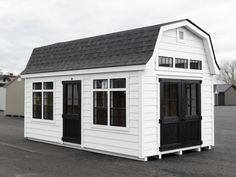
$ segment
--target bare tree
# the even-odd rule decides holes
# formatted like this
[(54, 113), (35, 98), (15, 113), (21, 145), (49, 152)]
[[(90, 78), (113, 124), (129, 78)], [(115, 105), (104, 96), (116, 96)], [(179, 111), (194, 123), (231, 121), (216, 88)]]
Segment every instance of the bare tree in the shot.
[(224, 61), (220, 67), (220, 73), (217, 77), (217, 79), (224, 82), (228, 84), (235, 84), (236, 86), (236, 61)]

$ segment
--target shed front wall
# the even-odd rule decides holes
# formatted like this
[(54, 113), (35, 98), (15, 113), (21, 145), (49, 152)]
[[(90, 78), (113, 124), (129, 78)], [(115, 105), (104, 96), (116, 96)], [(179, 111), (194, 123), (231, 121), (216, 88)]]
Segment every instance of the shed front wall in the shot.
[[(61, 139), (63, 134), (62, 116), (63, 110), (63, 90), (62, 81), (70, 81), (72, 77), (74, 80), (82, 80), (82, 109), (81, 146), (83, 148), (89, 148), (102, 151), (127, 155), (137, 157), (141, 157), (140, 142), (140, 132), (141, 108), (139, 103), (141, 102), (140, 92), (141, 82), (141, 75), (139, 71), (135, 71), (133, 72), (112, 73), (102, 74), (76, 75), (66, 76), (35, 78), (26, 78), (25, 83), (25, 137), (30, 138), (62, 144), (63, 143)], [(126, 78), (126, 90), (127, 114), (126, 118), (127, 122), (127, 127), (116, 127), (97, 125), (93, 125), (93, 79), (107, 79), (109, 78)], [(50, 81), (54, 82), (54, 116), (52, 121), (48, 120), (42, 120), (32, 119), (32, 82), (46, 82)]]
[[(143, 136), (144, 156), (151, 156), (160, 154), (159, 150), (160, 144), (160, 126), (159, 122), (160, 116), (160, 85), (159, 80), (160, 78), (175, 79), (202, 80), (201, 89), (201, 109), (202, 119), (201, 138), (203, 143), (201, 147), (214, 145), (214, 113), (213, 109), (214, 105), (213, 84), (213, 77), (210, 73), (209, 67), (206, 56), (203, 40), (185, 28), (180, 28), (185, 30), (185, 43), (178, 42), (177, 37), (177, 29), (167, 30), (169, 31), (164, 31), (160, 37), (160, 41), (158, 41), (156, 50), (153, 56), (147, 65), (147, 68), (143, 74), (142, 78), (143, 88), (142, 86), (143, 112)], [(202, 61), (202, 70), (196, 70), (162, 67), (158, 67), (158, 56), (176, 57), (188, 59), (194, 59)]]

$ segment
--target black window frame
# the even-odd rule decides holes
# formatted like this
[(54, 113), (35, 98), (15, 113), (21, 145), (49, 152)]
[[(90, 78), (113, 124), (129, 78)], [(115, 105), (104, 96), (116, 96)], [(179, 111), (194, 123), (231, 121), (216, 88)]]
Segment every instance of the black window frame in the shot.
[[(47, 120), (52, 121), (54, 118), (54, 82), (52, 81), (47, 81), (43, 82), (33, 82), (32, 85), (32, 119), (45, 120)], [(35, 93), (39, 93), (41, 94), (40, 103), (41, 101), (40, 108), (41, 106), (40, 112), (41, 112), (38, 117), (35, 117), (36, 113), (35, 112), (35, 104), (34, 106), (35, 100)], [(50, 98), (53, 100), (45, 100), (46, 94), (47, 94), (50, 93)], [(48, 82), (53, 87), (49, 88), (45, 87), (45, 86)], [(35, 87), (36, 84), (41, 85), (41, 89)], [(48, 95), (47, 98), (49, 99)], [(50, 103), (51, 105), (49, 105)], [(49, 107), (51, 106), (51, 108)], [(50, 111), (52, 112), (49, 112)]]
[(174, 58), (173, 57), (163, 56), (159, 56), (158, 59), (158, 66), (161, 67), (173, 68), (174, 62)]
[[(201, 117), (201, 87), (202, 81), (200, 80), (194, 80), (176, 79), (159, 79), (159, 81), (162, 85), (163, 88), (165, 83), (170, 84), (177, 84), (178, 86), (178, 92), (177, 97), (178, 95), (178, 101), (176, 102), (178, 106), (177, 115), (174, 115), (174, 117), (179, 116), (183, 116), (183, 114), (186, 118), (193, 117)], [(187, 115), (185, 109), (181, 109), (180, 105), (184, 105), (185, 108), (186, 104), (185, 92), (184, 87), (188, 84), (196, 84), (196, 94), (197, 92), (196, 99), (197, 99), (196, 106), (196, 115)], [(160, 104), (162, 100), (163, 104), (164, 102), (164, 98), (165, 98), (164, 94), (164, 90), (162, 87), (162, 90), (160, 94)], [(163, 107), (165, 105), (161, 105), (163, 106), (160, 106), (161, 117), (164, 117), (165, 115), (163, 111), (164, 110)], [(173, 117), (171, 116), (165, 116), (168, 117)]]
[[(202, 62), (203, 61), (199, 60), (190, 59), (189, 62), (189, 69), (194, 70), (202, 70)], [(200, 66), (193, 68), (195, 67), (193, 67), (195, 63), (195, 66), (197, 62), (199, 65)]]
[[(189, 60), (184, 58), (177, 58), (176, 56), (175, 61), (175, 68), (186, 69), (188, 69), (188, 64)], [(183, 67), (179, 67), (178, 64), (180, 65), (182, 64), (185, 66)], [(182, 61), (186, 61), (187, 62), (180, 63), (178, 63)]]

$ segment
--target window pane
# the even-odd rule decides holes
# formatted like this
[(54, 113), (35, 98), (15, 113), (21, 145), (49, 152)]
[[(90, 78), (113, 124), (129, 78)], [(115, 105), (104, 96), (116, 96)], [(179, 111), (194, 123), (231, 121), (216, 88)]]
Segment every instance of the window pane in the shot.
[(42, 83), (40, 82), (36, 82), (38, 83), (33, 83), (33, 90), (41, 90), (42, 88)]
[(73, 111), (74, 113), (78, 113), (79, 112), (79, 108), (78, 93), (78, 86), (79, 85), (75, 84), (73, 86), (73, 93), (74, 91), (73, 96)]
[(42, 112), (42, 93), (40, 92), (33, 92), (33, 118), (40, 119), (42, 118), (42, 114), (41, 116)]
[(96, 89), (107, 89), (108, 87), (108, 80), (104, 79), (102, 80), (94, 80), (93, 83), (93, 88)]
[(94, 104), (93, 102), (94, 108), (93, 112), (94, 120), (94, 124), (108, 125), (107, 124), (107, 116), (108, 118), (107, 111), (107, 92), (94, 92), (93, 95), (93, 100)]
[(110, 94), (110, 124), (114, 126), (121, 126), (125, 127), (126, 125), (126, 92), (124, 91), (111, 91)]
[(188, 60), (186, 59), (176, 58), (175, 61), (175, 67), (178, 68), (188, 68)]
[(183, 31), (179, 31), (179, 38), (180, 40), (184, 40), (184, 32)]
[(73, 113), (73, 104), (72, 95), (73, 89), (72, 91), (73, 87), (72, 84), (68, 84), (67, 87), (67, 97), (66, 104), (67, 102), (66, 111), (68, 113)]
[(197, 115), (197, 84), (186, 84), (185, 87), (185, 97), (186, 115), (189, 116), (193, 115)]
[(202, 62), (198, 60), (190, 60), (190, 69), (192, 69), (201, 70), (202, 68)]
[(178, 116), (178, 110), (177, 108), (178, 104), (177, 100), (178, 102), (178, 84), (174, 83), (164, 83), (164, 100), (163, 109), (164, 115), (162, 116)]
[(159, 56), (159, 66), (168, 67), (173, 67), (173, 59), (174, 58), (170, 57)]
[(48, 90), (49, 89), (53, 89), (53, 82), (44, 82), (44, 89)]
[(43, 100), (44, 108), (43, 110), (44, 114), (44, 119), (51, 120), (53, 120), (53, 92), (45, 92), (43, 93), (44, 95), (44, 102)]
[(120, 79), (111, 79), (110, 82), (110, 88), (125, 88), (126, 86), (126, 79), (124, 78)]

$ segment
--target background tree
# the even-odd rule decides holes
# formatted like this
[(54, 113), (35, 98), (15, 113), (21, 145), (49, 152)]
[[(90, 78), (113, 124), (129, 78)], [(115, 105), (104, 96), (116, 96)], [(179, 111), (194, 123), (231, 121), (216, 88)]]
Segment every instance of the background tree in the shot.
[(236, 85), (236, 61), (223, 61), (223, 62), (220, 66), (220, 73), (217, 77), (216, 76), (217, 80), (222, 81), (228, 84), (232, 84)]

